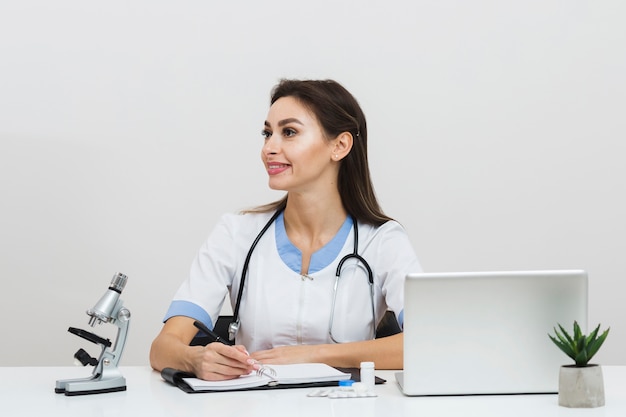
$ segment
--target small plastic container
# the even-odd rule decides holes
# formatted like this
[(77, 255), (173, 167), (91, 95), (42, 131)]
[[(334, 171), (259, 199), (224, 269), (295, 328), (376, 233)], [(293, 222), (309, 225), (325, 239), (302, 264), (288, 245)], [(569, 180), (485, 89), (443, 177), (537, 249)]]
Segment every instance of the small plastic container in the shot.
[(339, 390), (342, 391), (353, 391), (352, 385), (353, 385), (355, 381), (350, 379), (346, 380), (340, 380), (338, 384), (339, 386)]
[(366, 386), (369, 391), (374, 391), (375, 383), (375, 376), (374, 372), (375, 370), (375, 366), (374, 362), (360, 362), (360, 381)]

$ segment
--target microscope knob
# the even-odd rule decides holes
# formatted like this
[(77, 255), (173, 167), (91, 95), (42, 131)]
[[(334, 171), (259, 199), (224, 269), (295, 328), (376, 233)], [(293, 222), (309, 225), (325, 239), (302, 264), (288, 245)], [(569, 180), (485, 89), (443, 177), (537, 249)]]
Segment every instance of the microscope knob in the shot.
[(122, 308), (118, 313), (118, 320), (123, 321), (121, 322), (129, 321), (131, 316), (131, 314), (129, 310), (125, 308)]

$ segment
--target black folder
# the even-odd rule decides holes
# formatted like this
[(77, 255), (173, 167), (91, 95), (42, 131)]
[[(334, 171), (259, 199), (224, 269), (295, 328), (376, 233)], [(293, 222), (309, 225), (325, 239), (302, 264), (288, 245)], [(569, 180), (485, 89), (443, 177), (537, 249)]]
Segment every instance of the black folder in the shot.
[[(164, 368), (161, 373), (162, 378), (167, 382), (187, 393), (230, 392), (227, 391), (194, 390), (185, 382), (183, 378), (192, 378), (197, 377), (192, 373), (170, 368)], [(337, 381), (327, 381), (323, 382), (304, 383), (292, 384), (288, 384), (266, 385), (248, 388), (237, 389), (237, 391), (257, 390), (276, 389), (299, 388), (324, 387), (337, 386)], [(340, 371), (351, 374), (351, 379), (356, 382), (360, 381), (360, 370), (357, 368), (342, 368), (336, 367)], [(375, 379), (376, 384), (383, 384), (387, 380), (377, 377)]]

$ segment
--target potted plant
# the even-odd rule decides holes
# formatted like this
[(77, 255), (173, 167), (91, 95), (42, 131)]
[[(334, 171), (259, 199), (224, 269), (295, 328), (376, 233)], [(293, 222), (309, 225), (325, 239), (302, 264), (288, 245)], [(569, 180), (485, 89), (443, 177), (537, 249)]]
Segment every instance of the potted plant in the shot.
[(600, 324), (588, 335), (583, 334), (579, 325), (575, 320), (573, 327), (573, 335), (571, 335), (558, 323), (560, 331), (555, 328), (555, 336), (549, 335), (550, 339), (567, 355), (574, 360), (575, 365), (561, 365), (559, 376), (559, 405), (574, 408), (590, 408), (599, 407), (605, 405), (603, 378), (601, 367), (596, 364), (589, 364), (590, 360), (598, 351), (608, 335), (610, 328), (599, 335), (600, 329)]

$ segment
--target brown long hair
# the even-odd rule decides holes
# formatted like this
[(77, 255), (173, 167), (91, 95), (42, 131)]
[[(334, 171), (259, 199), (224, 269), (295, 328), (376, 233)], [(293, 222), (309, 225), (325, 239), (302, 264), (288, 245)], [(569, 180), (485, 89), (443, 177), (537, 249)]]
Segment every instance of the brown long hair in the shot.
[[(361, 222), (378, 226), (392, 219), (384, 214), (377, 200), (371, 180), (368, 163), (367, 148), (367, 129), (365, 115), (355, 98), (341, 85), (333, 80), (295, 80), (283, 79), (272, 90), (270, 104), (274, 104), (278, 99), (285, 97), (294, 97), (310, 110), (316, 117), (325, 133), (326, 138), (334, 138), (345, 132), (351, 133), (353, 137), (353, 145), (351, 151), (341, 160), (338, 176), (338, 188), (342, 202), (347, 212)], [(285, 208), (288, 195), (279, 200), (247, 211), (248, 212), (268, 212)]]

